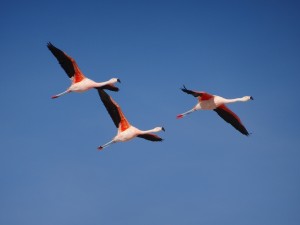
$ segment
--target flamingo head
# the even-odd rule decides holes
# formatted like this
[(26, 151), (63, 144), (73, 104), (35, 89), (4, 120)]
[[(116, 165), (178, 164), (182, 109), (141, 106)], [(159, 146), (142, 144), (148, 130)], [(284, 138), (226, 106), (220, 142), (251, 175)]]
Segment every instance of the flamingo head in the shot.
[(163, 127), (155, 127), (152, 131), (154, 132), (165, 131), (165, 128)]
[(245, 96), (242, 98), (243, 100), (244, 101), (254, 100), (255, 99), (251, 96)]
[(121, 83), (120, 79), (118, 78), (111, 78), (110, 81), (112, 84), (117, 83), (117, 82)]

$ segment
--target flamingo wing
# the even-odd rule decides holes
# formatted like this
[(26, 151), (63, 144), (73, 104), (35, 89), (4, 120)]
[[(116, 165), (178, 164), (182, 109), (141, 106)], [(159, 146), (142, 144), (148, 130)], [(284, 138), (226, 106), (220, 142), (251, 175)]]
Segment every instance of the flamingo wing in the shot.
[(141, 134), (136, 137), (138, 137), (143, 138), (150, 141), (163, 141), (163, 139), (158, 136), (154, 134)]
[(193, 95), (193, 96), (198, 98), (199, 101), (204, 100), (208, 100), (214, 96), (212, 95), (204, 92), (200, 92), (189, 90), (183, 85), (183, 88), (181, 88), (182, 91), (188, 94)]
[(108, 84), (103, 86), (100, 88), (104, 89), (117, 92), (118, 90), (119, 92), (119, 88), (117, 87), (113, 84)]
[(248, 131), (247, 130), (242, 123), (239, 117), (227, 107), (224, 105), (222, 105), (213, 110), (228, 123), (230, 124), (236, 129), (243, 134), (247, 136), (249, 135)]
[(126, 118), (125, 117), (120, 107), (102, 88), (97, 88), (100, 98), (109, 114), (111, 117), (116, 127), (121, 131), (123, 131), (130, 127), (130, 125)]
[(185, 86), (184, 84), (182, 89), (181, 87), (181, 89), (182, 91), (188, 94), (190, 94), (194, 96), (194, 97), (198, 97), (202, 95), (200, 94), (202, 93), (190, 90), (188, 90)]
[(75, 77), (73, 81), (74, 83), (79, 82), (86, 77), (82, 74), (76, 62), (73, 58), (69, 56), (61, 50), (57, 48), (51, 43), (49, 42), (47, 45), (48, 48), (56, 58), (61, 66), (64, 70), (68, 76), (70, 78)]

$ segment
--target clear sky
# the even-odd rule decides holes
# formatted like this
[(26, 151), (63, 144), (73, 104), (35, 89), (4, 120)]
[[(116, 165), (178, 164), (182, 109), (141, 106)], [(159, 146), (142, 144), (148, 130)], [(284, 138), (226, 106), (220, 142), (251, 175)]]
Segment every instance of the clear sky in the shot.
[[(298, 225), (300, 221), (300, 137), (299, 133), (300, 5), (297, 1), (133, 1), (13, 1), (2, 1), (0, 9), (1, 45), (1, 58), (0, 77), (1, 81), (0, 140), (0, 224), (7, 225), (27, 224), (32, 225), (204, 225)], [(85, 75), (96, 81), (103, 81), (116, 76), (122, 80), (119, 93), (108, 92), (119, 104), (130, 122), (141, 129), (148, 129), (163, 125), (167, 131), (158, 134), (165, 139), (162, 143), (154, 143), (138, 138), (126, 143), (115, 144), (100, 152), (96, 150), (98, 146), (107, 142), (116, 134), (116, 129), (95, 90), (80, 94), (74, 93), (52, 100), (51, 96), (65, 90), (70, 84), (68, 78), (46, 46), (48, 40), (75, 59)], [(179, 90), (184, 83), (189, 89), (207, 92), (231, 98), (253, 95), (254, 101), (229, 105), (252, 134), (250, 137), (243, 136), (212, 111), (198, 111), (180, 120), (176, 120), (176, 115), (192, 108), (197, 100)]]

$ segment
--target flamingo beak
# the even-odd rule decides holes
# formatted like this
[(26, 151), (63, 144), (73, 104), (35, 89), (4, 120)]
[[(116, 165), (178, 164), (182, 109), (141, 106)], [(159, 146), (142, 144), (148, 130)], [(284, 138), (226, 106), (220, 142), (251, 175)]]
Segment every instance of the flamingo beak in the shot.
[(251, 95), (250, 98), (251, 100), (255, 100), (254, 99)]
[(166, 128), (162, 127), (162, 131), (165, 131), (165, 129)]
[(120, 79), (117, 79), (117, 82), (121, 83)]

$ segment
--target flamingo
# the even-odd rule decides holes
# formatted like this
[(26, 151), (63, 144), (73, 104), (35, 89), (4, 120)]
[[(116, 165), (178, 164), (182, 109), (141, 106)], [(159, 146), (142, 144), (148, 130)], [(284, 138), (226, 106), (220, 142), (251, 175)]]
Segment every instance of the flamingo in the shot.
[(136, 137), (143, 138), (147, 140), (157, 142), (157, 141), (161, 141), (164, 139), (152, 133), (154, 132), (165, 131), (164, 127), (156, 127), (152, 129), (148, 130), (141, 130), (131, 125), (126, 118), (123, 113), (119, 105), (101, 88), (97, 88), (100, 98), (109, 114), (115, 125), (118, 129), (117, 134), (112, 140), (107, 143), (103, 145), (98, 147), (98, 150), (101, 150), (110, 145), (119, 142), (123, 142), (128, 141)]
[(47, 45), (48, 48), (56, 58), (63, 69), (71, 80), (71, 86), (65, 91), (59, 94), (52, 96), (52, 100), (70, 92), (84, 92), (90, 89), (100, 87), (113, 91), (118, 91), (119, 89), (113, 84), (120, 81), (120, 79), (116, 78), (111, 78), (110, 80), (102, 82), (96, 82), (84, 76), (84, 75), (80, 70), (76, 62), (73, 58), (69, 56), (61, 50), (57, 48), (50, 42), (48, 42)]
[(198, 110), (213, 110), (222, 118), (228, 123), (230, 124), (236, 129), (244, 135), (248, 136), (250, 134), (249, 133), (242, 123), (239, 117), (226, 106), (225, 104), (238, 102), (245, 102), (250, 100), (254, 100), (252, 96), (245, 96), (240, 98), (228, 99), (224, 98), (220, 96), (210, 94), (205, 92), (201, 92), (189, 90), (183, 85), (182, 91), (193, 96), (198, 98), (198, 103), (190, 110), (184, 113), (177, 115), (177, 119), (183, 118), (185, 116), (189, 114)]

